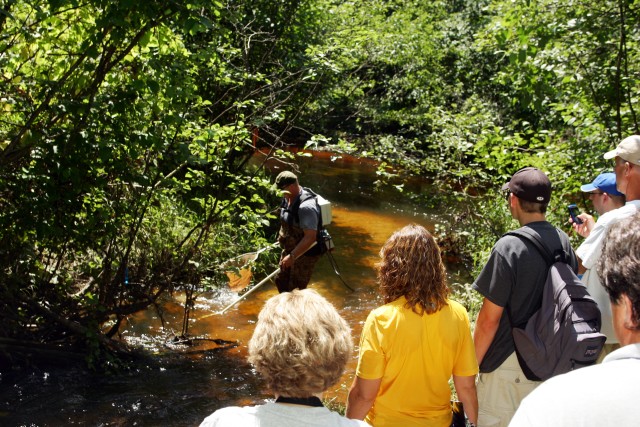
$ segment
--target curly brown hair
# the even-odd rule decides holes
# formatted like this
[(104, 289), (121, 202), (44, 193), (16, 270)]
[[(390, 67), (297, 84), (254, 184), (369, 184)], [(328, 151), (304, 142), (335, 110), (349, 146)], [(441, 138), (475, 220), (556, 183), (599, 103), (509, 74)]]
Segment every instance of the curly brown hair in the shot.
[(404, 296), (407, 301), (406, 307), (419, 314), (436, 312), (446, 305), (450, 291), (446, 283), (446, 275), (439, 248), (433, 236), (422, 226), (415, 224), (410, 224), (395, 232), (386, 242), (380, 251), (381, 261), (377, 264), (380, 289), (386, 304)]

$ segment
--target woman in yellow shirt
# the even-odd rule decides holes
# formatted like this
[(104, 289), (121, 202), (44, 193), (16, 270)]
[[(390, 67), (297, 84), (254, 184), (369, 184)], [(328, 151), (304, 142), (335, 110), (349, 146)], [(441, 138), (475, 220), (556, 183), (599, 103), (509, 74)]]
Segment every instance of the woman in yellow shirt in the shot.
[(433, 237), (424, 227), (412, 224), (397, 231), (390, 237), (380, 251), (381, 260), (378, 265), (378, 277), (385, 304), (370, 312), (362, 331), (356, 375), (348, 396), (347, 417), (364, 420), (375, 427), (394, 426), (450, 426), (452, 418), (449, 381), (452, 376), (458, 397), (470, 422), (476, 424), (478, 410), (475, 380), (478, 368), (467, 311), (461, 304), (448, 299), (449, 291), (439, 249)]

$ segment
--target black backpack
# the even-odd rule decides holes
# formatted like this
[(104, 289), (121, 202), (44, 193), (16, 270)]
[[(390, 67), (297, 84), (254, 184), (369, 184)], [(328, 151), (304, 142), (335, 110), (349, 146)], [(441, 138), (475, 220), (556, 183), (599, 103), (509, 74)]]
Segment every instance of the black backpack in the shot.
[[(528, 380), (542, 381), (556, 375), (596, 363), (607, 337), (600, 332), (601, 322), (601, 314), (596, 302), (589, 294), (585, 286), (575, 274), (567, 262), (569, 256), (563, 251), (558, 251), (553, 255), (538, 234), (524, 229), (520, 229), (508, 233), (531, 241), (547, 262), (549, 269), (544, 286), (541, 305), (524, 325), (512, 325), (512, 332), (519, 363)], [(511, 320), (511, 312), (507, 312)]]
[[(321, 255), (333, 249), (333, 244), (332, 239), (327, 229), (323, 226), (322, 219), (322, 215), (318, 201), (318, 195), (310, 189), (305, 187), (305, 194), (299, 198), (289, 210), (289, 215), (288, 220), (289, 226), (292, 226), (294, 219), (299, 223), (298, 211), (300, 206), (303, 202), (313, 198), (315, 200), (319, 215), (318, 214), (318, 219), (316, 239), (316, 244), (304, 253), (305, 256), (314, 256)], [(287, 204), (286, 199), (283, 199), (281, 208), (286, 209)]]

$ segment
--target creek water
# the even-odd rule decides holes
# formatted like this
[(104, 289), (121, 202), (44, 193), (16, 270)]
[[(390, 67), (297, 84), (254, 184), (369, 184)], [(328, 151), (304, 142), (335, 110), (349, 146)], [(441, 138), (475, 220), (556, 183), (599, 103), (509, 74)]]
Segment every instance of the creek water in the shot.
[[(246, 362), (247, 346), (260, 310), (266, 300), (278, 292), (272, 283), (267, 283), (222, 315), (216, 314), (239, 296), (227, 288), (200, 296), (192, 313), (189, 328), (190, 336), (204, 338), (187, 347), (172, 344), (171, 340), (182, 328), (184, 298), (177, 295), (161, 304), (163, 323), (153, 309), (130, 318), (122, 333), (124, 339), (158, 353), (158, 360), (125, 373), (96, 375), (77, 367), (54, 367), (46, 370), (34, 369), (0, 373), (0, 426), (47, 426), (70, 425), (103, 426), (195, 426), (216, 409), (227, 406), (260, 404), (272, 396), (264, 392), (261, 380)], [(376, 191), (376, 165), (365, 160), (319, 152), (310, 157), (298, 157), (300, 185), (308, 186), (332, 202), (333, 222), (328, 228), (336, 245), (332, 253), (342, 278), (354, 291), (350, 291), (341, 281), (326, 256), (319, 261), (309, 287), (316, 290), (334, 304), (353, 328), (354, 343), (358, 342), (362, 325), (369, 311), (380, 304), (374, 269), (380, 247), (395, 230), (410, 223), (418, 223), (432, 230), (440, 214), (413, 203), (404, 195), (408, 192), (427, 194), (435, 191), (426, 179), (405, 180), (404, 193), (391, 186)], [(329, 390), (325, 397), (344, 404), (357, 362), (356, 350), (340, 382)], [(448, 265), (450, 282), (461, 281), (456, 265)], [(282, 165), (268, 164), (270, 170), (276, 175)]]

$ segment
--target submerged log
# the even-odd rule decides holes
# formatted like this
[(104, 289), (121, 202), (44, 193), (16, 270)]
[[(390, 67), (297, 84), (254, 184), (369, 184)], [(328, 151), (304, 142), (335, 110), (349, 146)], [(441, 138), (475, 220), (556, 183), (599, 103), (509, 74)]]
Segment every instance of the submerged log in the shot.
[(0, 337), (0, 351), (4, 360), (10, 364), (18, 363), (40, 362), (44, 362), (56, 364), (72, 364), (83, 363), (85, 358), (85, 354), (59, 345), (7, 338)]

